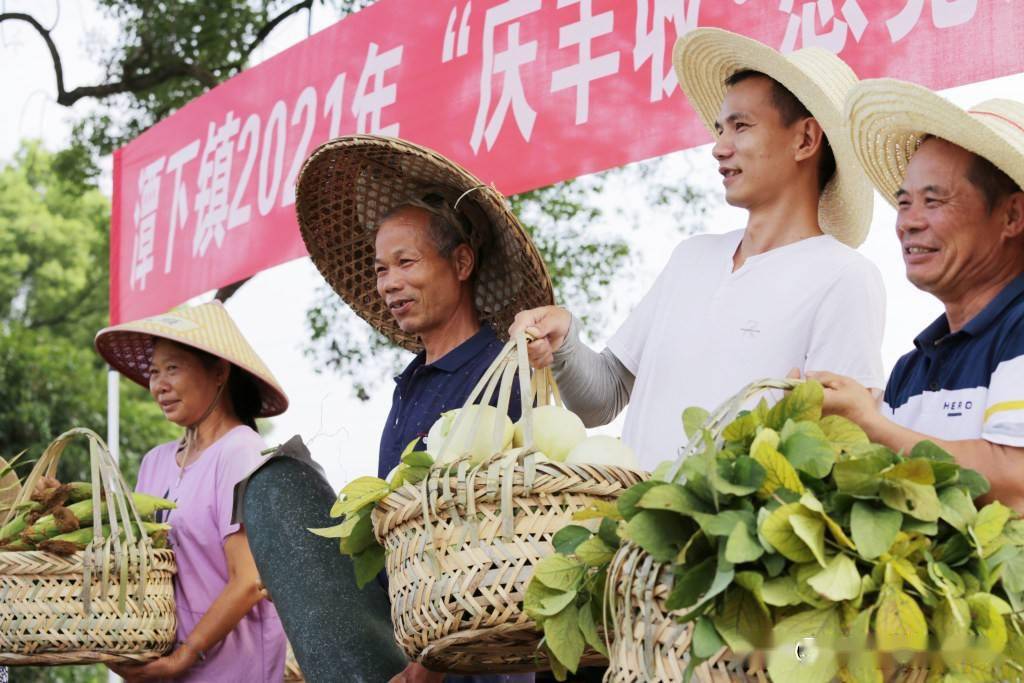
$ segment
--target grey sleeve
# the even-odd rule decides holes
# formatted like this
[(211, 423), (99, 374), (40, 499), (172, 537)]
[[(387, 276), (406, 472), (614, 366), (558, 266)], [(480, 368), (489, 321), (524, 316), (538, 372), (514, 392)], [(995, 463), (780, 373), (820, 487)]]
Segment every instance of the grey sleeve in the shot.
[(564, 344), (554, 353), (552, 370), (565, 405), (580, 417), (587, 427), (595, 427), (609, 423), (621, 412), (628, 402), (636, 378), (607, 347), (599, 354), (581, 342), (579, 338), (580, 322), (573, 316)]

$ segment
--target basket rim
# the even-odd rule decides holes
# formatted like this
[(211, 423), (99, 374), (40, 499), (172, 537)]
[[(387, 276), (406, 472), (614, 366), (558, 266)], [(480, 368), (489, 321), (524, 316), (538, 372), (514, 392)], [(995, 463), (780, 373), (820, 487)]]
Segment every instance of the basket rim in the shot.
[[(42, 550), (6, 551), (0, 549), (0, 574), (14, 576), (46, 573), (51, 574), (72, 574), (84, 572), (84, 557), (87, 551), (77, 551), (71, 555), (63, 556)], [(168, 571), (172, 573), (177, 573), (174, 551), (169, 548), (152, 549), (154, 563), (148, 571)], [(36, 562), (37, 566), (29, 571), (14, 563), (13, 559), (23, 559)], [(160, 567), (161, 563), (171, 567)]]
[[(647, 472), (617, 466), (576, 464), (548, 460), (535, 463), (536, 473), (529, 493), (524, 483), (526, 466), (521, 462), (517, 462), (512, 469), (514, 479), (513, 486), (513, 496), (518, 497), (538, 495), (533, 491), (542, 483), (554, 482), (553, 486), (544, 491), (546, 495), (561, 493), (586, 493), (596, 484), (617, 484), (624, 490), (648, 477)], [(396, 528), (422, 516), (421, 492), (433, 478), (429, 477), (416, 484), (406, 484), (375, 503), (373, 527), (379, 539), (383, 539)], [(479, 474), (474, 480), (473, 499), (479, 503), (488, 496), (486, 471), (482, 467)], [(453, 496), (437, 500), (434, 510), (440, 512), (450, 509), (460, 501)], [(456, 487), (461, 490), (466, 485), (454, 467), (448, 470), (447, 476), (437, 477), (456, 481)], [(595, 493), (594, 498), (603, 497)]]
[(139, 653), (116, 653), (104, 651), (100, 649), (89, 650), (75, 650), (60, 652), (39, 653), (24, 655), (8, 652), (0, 652), (0, 665), (9, 666), (58, 665), (92, 664), (97, 663), (145, 663), (160, 658), (165, 652), (150, 650)]

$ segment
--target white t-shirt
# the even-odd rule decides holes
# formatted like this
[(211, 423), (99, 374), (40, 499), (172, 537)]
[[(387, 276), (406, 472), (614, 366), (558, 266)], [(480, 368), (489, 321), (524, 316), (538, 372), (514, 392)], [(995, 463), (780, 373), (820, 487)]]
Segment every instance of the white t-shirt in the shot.
[(748, 258), (740, 269), (733, 273), (733, 257), (743, 235), (742, 230), (719, 235), (701, 235), (682, 241), (654, 285), (607, 344), (609, 349), (635, 377), (622, 438), (635, 450), (645, 470), (674, 457), (685, 441), (680, 414), (690, 405), (712, 410), (752, 381), (769, 377), (782, 377), (793, 368), (831, 371), (852, 377), (871, 389), (884, 387), (881, 350), (885, 313), (885, 292), (879, 270), (867, 258), (828, 235), (809, 238)]

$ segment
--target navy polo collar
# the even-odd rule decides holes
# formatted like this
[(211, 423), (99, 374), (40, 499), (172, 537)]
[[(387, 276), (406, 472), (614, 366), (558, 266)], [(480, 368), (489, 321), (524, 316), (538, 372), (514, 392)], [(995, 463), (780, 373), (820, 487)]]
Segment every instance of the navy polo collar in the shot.
[(430, 365), (435, 368), (450, 373), (456, 372), (468, 362), (474, 358), (490, 344), (497, 340), (496, 335), (490, 325), (483, 324), (477, 333)]
[[(977, 336), (997, 321), (1004, 311), (1024, 293), (1024, 272), (1004, 287), (990, 303), (958, 332), (966, 335)], [(935, 347), (942, 340), (950, 334), (950, 330), (947, 317), (944, 313), (934, 321), (914, 339), (915, 346), (922, 351)]]
[(928, 352), (935, 347), (938, 342), (948, 336), (950, 331), (946, 315), (942, 314), (927, 327), (913, 340), (916, 347), (923, 352)]
[(425, 351), (421, 351), (405, 370), (399, 375), (395, 377), (395, 381), (399, 383), (411, 376), (418, 368), (427, 367), (451, 374), (456, 372), (480, 353), (490, 344), (497, 340), (496, 334), (490, 325), (483, 323), (477, 333), (433, 363), (428, 365), (425, 361)]

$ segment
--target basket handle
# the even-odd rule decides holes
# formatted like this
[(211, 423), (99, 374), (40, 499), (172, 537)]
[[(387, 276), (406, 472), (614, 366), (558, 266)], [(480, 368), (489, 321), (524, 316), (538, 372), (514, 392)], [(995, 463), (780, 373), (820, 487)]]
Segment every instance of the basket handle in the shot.
[(679, 477), (684, 461), (700, 448), (703, 440), (702, 431), (707, 430), (712, 434), (717, 443), (721, 443), (721, 435), (727, 425), (733, 421), (744, 404), (761, 393), (772, 390), (781, 390), (788, 391), (803, 383), (805, 380), (765, 378), (751, 383), (717, 407), (709, 416), (700, 430), (692, 436), (684, 446), (679, 449), (677, 458), (670, 469), (666, 481), (675, 482)]
[[(121, 612), (125, 609), (129, 570), (137, 567), (139, 575), (137, 598), (140, 602), (145, 596), (148, 568), (153, 562), (152, 540), (142, 532), (136, 541), (135, 529), (142, 529), (142, 520), (137, 510), (129, 488), (103, 439), (92, 430), (85, 428), (72, 428), (59, 436), (49, 444), (27, 477), (20, 493), (5, 522), (20, 505), (29, 501), (36, 484), (44, 475), (53, 477), (56, 473), (58, 462), (68, 443), (77, 437), (85, 437), (89, 443), (90, 467), (92, 490), (93, 539), (85, 549), (83, 561), (84, 573), (81, 598), (86, 615), (90, 613), (92, 575), (97, 566), (101, 572), (101, 598), (105, 599), (108, 591), (111, 562), (120, 575), (118, 603)], [(102, 525), (105, 505), (111, 532), (109, 539), (102, 536)]]
[[(507, 415), (513, 388), (518, 382), (525, 447), (532, 448), (534, 444), (534, 428), (533, 410), (535, 401), (538, 406), (553, 402), (561, 407), (562, 401), (549, 367), (532, 373), (529, 365), (527, 347), (530, 340), (524, 333), (520, 332), (504, 346), (470, 393), (462, 408), (485, 404), (497, 391), (497, 407), (499, 415)], [(504, 425), (502, 420), (494, 420), (490, 451), (497, 454), (503, 445)], [(469, 411), (462, 410), (456, 417), (448, 434), (457, 434)], [(482, 427), (482, 411), (478, 411), (470, 427), (470, 435), (475, 435)], [(443, 460), (454, 440), (450, 439), (445, 442), (437, 456), (438, 460)]]

